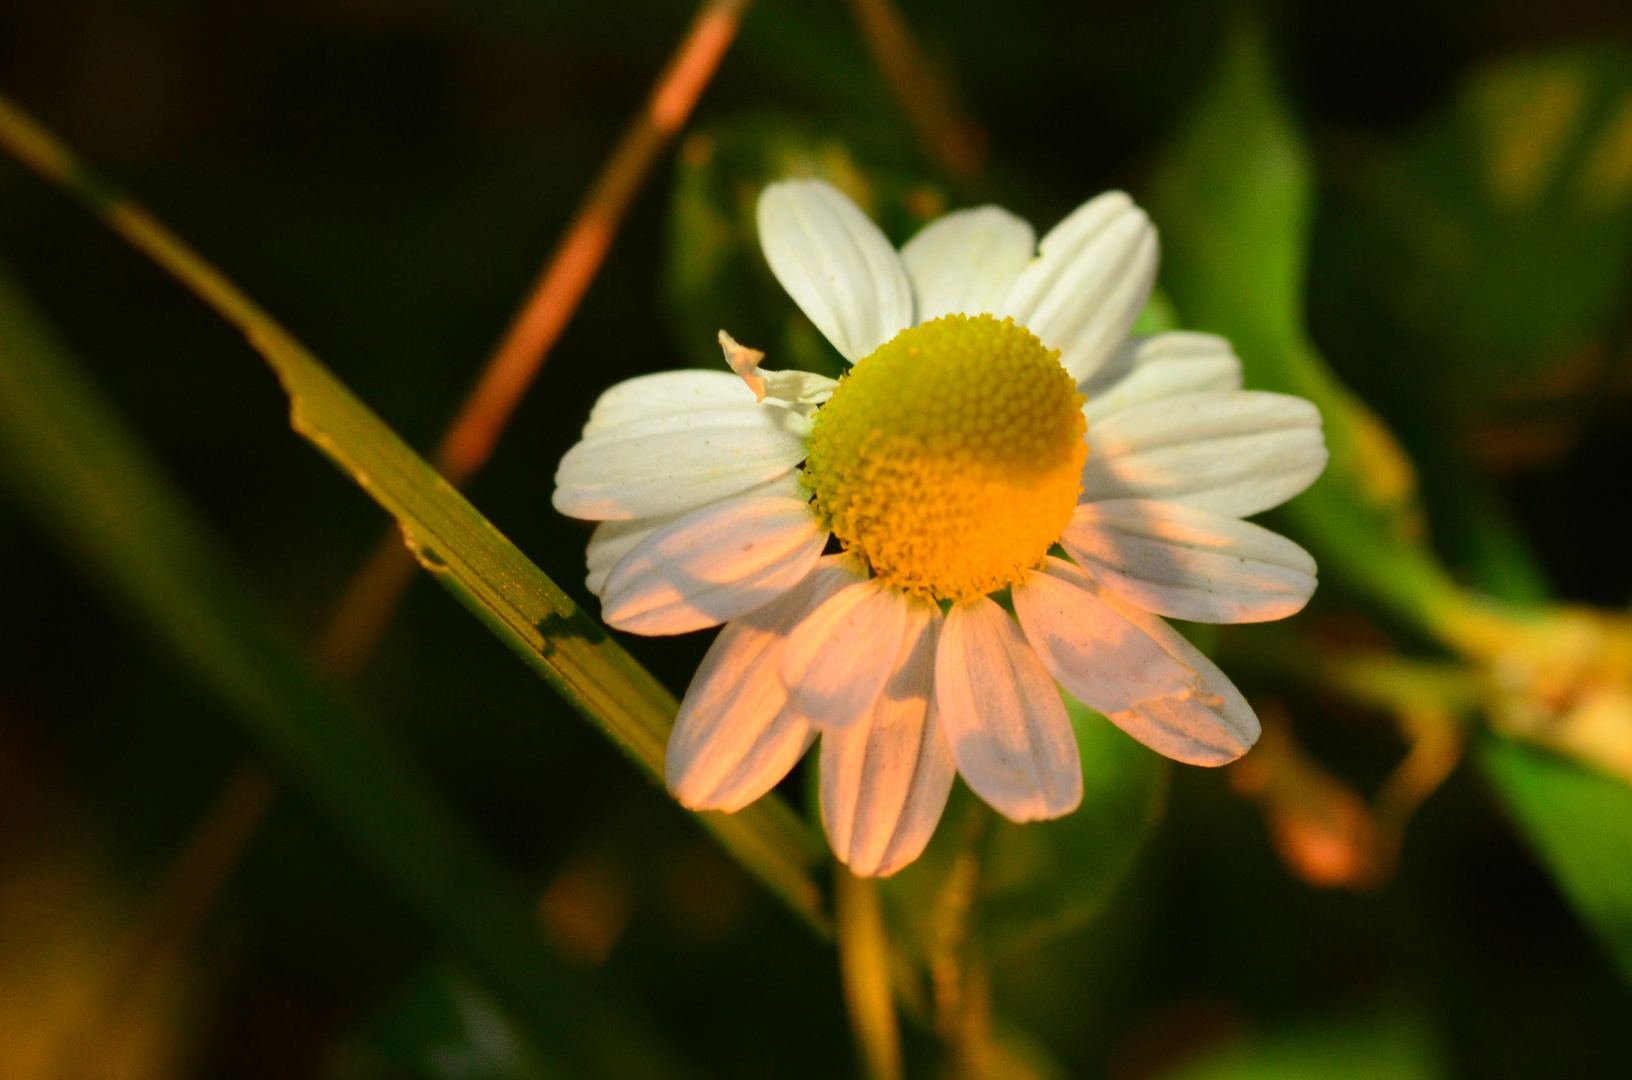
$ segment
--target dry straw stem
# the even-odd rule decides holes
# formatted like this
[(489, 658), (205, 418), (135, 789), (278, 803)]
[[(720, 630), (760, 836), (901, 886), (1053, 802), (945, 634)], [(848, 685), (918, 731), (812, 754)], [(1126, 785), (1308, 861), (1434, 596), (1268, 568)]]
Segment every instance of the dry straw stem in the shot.
[(985, 150), (983, 132), (957, 108), (947, 84), (929, 64), (904, 18), (891, 0), (850, 0), (851, 7), (875, 59), (928, 155), (952, 176), (963, 180), (975, 176), (982, 167)]
[[(683, 126), (736, 35), (747, 0), (708, 0), (590, 189), (573, 220), (439, 447), (435, 463), (450, 482), (460, 486), (486, 463), (519, 402), (595, 277), (629, 206), (659, 155)], [(162, 966), (192, 939), (277, 795), (277, 781), (261, 766), (245, 763), (234, 772), (161, 879), (132, 936), (132, 944), (103, 1012), (111, 1016), (154, 968)], [(332, 675), (349, 678), (362, 667), (388, 625), (416, 565), (396, 527), (390, 528), (352, 579), (333, 612), (317, 649), (317, 664)], [(175, 253), (161, 229), (89, 181), (64, 148), (1, 96), (0, 123), (10, 150), (39, 173), (89, 188), (111, 224), (139, 248), (153, 253), (155, 241)], [(210, 289), (211, 275), (189, 274), (188, 280), (235, 321), (243, 321), (243, 300), (229, 288)]]

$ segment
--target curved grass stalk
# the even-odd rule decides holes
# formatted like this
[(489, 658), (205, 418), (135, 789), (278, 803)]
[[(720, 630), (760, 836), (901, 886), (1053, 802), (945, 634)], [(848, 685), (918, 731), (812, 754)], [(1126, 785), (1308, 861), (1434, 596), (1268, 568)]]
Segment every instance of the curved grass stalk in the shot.
[[(648, 776), (661, 782), (665, 742), (677, 708), (674, 697), (442, 477), (304, 347), (225, 276), (143, 208), (91, 173), (63, 143), (0, 95), (0, 145), (98, 214), (112, 229), (178, 279), (243, 334), (270, 365), (290, 398), (292, 425), (393, 516), (416, 560)], [(811, 867), (820, 859), (820, 844), (800, 818), (774, 793), (740, 813), (697, 815), (730, 853), (820, 935), (832, 932)]]

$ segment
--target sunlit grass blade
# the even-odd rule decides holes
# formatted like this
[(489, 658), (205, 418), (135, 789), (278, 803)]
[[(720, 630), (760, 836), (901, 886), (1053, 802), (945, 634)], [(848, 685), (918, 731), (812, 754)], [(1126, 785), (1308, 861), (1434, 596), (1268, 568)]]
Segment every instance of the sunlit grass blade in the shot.
[(680, 1076), (663, 1052), (592, 985), (554, 961), (542, 947), (528, 902), (376, 727), (363, 722), (341, 705), (289, 643), (273, 631), (209, 533), (134, 436), (29, 307), (10, 278), (0, 270), (0, 464), (23, 502), (90, 575), (102, 581), (166, 642), (325, 810), (336, 827), (415, 910), (454, 941), (495, 992), (546, 1039), (569, 1074)]
[[(244, 334), (275, 371), (291, 401), (291, 423), (397, 520), (409, 549), (428, 571), (646, 774), (661, 782), (666, 739), (678, 706), (673, 696), (423, 459), (291, 335), (223, 275), (142, 208), (88, 171), (61, 142), (0, 96), (0, 143), (32, 168), (82, 201), (123, 237), (167, 270)], [(822, 847), (801, 819), (774, 793), (735, 815), (699, 815), (730, 853), (821, 934), (830, 932), (820, 889), (811, 873)]]

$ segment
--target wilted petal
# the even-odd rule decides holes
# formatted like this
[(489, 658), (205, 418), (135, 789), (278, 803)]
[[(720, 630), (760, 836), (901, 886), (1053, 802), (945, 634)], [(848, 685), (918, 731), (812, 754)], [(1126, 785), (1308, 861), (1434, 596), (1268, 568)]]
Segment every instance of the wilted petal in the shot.
[(911, 279), (916, 298), (916, 317), (920, 324), (951, 313), (974, 315), (996, 313), (1036, 250), (1036, 235), (1028, 222), (999, 207), (990, 205), (949, 213), (924, 227), (901, 249), (901, 257)]
[(1082, 409), (1089, 426), (1134, 406), (1187, 394), (1239, 390), (1242, 386), (1242, 368), (1227, 339), (1211, 334), (1178, 331), (1129, 339), (1093, 377), (1078, 388), (1089, 398)]
[(1060, 540), (1062, 545), (1099, 583), (1132, 603), (1161, 615), (1197, 622), (1240, 623), (1270, 621), (1294, 614), (1305, 606), (1317, 586), (1315, 560), (1294, 542), (1256, 524), (1183, 505), (1146, 500), (1111, 500), (1079, 505)]
[(954, 606), (946, 618), (936, 655), (936, 706), (960, 773), (974, 792), (1007, 817), (1017, 822), (1054, 818), (1069, 812), (1079, 804), (1082, 792), (1081, 765), (1073, 731), (1057, 687), (1015, 623), (996, 603), (984, 597)]
[(846, 359), (857, 362), (913, 323), (913, 296), (906, 271), (890, 242), (860, 208), (830, 184), (817, 180), (790, 180), (771, 184), (761, 192), (756, 213), (761, 246), (774, 275), (801, 309)]
[(789, 709), (778, 669), (781, 650), (792, 628), (835, 592), (861, 579), (837, 558), (823, 559), (803, 582), (769, 605), (726, 626), (713, 643), (687, 689), (669, 740), (664, 771), (669, 789), (680, 802), (691, 809), (733, 811), (749, 804), (776, 785), (808, 747), (814, 729), (794, 710)]
[(789, 472), (805, 457), (810, 420), (780, 405), (753, 403), (751, 392), (736, 379), (750, 400), (745, 404), (641, 418), (602, 428), (570, 449), (557, 469), (553, 506), (564, 515), (594, 520), (612, 520), (662, 516), (686, 511), (741, 492)]
[(652, 635), (684, 633), (716, 625), (762, 607), (805, 578), (820, 557), (827, 538), (804, 499), (779, 495), (749, 495), (720, 501), (680, 517), (655, 530), (617, 563), (604, 582), (602, 616), (609, 625), (630, 632)]
[(891, 676), (868, 716), (848, 728), (823, 732), (820, 765), (822, 819), (834, 853), (859, 876), (888, 875), (916, 858), (930, 839), (950, 792), (955, 766), (937, 721), (933, 703), (936, 640), (942, 617), (937, 607), (917, 607)]
[(1155, 230), (1144, 212), (1123, 192), (1108, 192), (1082, 205), (1044, 236), (1039, 246), (1040, 256), (1021, 273), (997, 314), (1029, 328), (1048, 348), (1060, 350), (1063, 367), (1079, 382), (1091, 377), (1124, 340), (1145, 304), (1154, 284), (1159, 253)]
[(1160, 499), (1235, 517), (1249, 516), (1280, 504), (1305, 490), (1323, 471), (1328, 457), (1317, 408), (1302, 398), (1265, 392), (1241, 391), (1189, 394), (1135, 406), (1092, 425), (1086, 434), (1090, 451), (1083, 470), (1082, 502), (1116, 499)]
[(1012, 590), (1014, 606), (1021, 627), (1046, 669), (1072, 696), (1102, 713), (1124, 710), (1146, 700), (1189, 693), (1195, 683), (1195, 673), (1099, 597), (1097, 587), (1080, 568), (1050, 556), (1044, 570)]

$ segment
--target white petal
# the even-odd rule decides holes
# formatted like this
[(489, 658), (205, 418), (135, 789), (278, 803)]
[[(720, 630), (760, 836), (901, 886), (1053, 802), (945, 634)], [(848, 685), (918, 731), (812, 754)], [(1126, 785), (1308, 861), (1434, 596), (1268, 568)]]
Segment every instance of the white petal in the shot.
[(859, 876), (888, 875), (915, 859), (929, 841), (949, 795), (956, 766), (940, 729), (933, 704), (935, 653), (941, 616), (938, 609), (931, 609), (902, 643), (893, 673), (869, 715), (847, 729), (825, 731), (822, 736), (820, 778), (822, 820), (835, 855)]
[(1216, 335), (1180, 331), (1129, 339), (1103, 368), (1079, 388), (1088, 398), (1082, 410), (1090, 425), (1139, 404), (1192, 393), (1239, 390), (1242, 386), (1242, 368), (1228, 341)]
[(1165, 756), (1191, 765), (1216, 766), (1235, 760), (1252, 747), (1260, 737), (1260, 723), (1247, 701), (1223, 672), (1199, 650), (1159, 618), (1107, 592), (1103, 598), (1180, 661), (1196, 671), (1201, 685), (1196, 695), (1152, 700), (1125, 712), (1107, 714), (1108, 718), (1136, 739)]
[(597, 401), (583, 430), (583, 437), (626, 423), (658, 416), (693, 412), (720, 406), (747, 405), (755, 400), (753, 393), (739, 378), (727, 372), (696, 369), (684, 369), (659, 372), (630, 379), (615, 385), (603, 393)]
[(1035, 253), (1037, 240), (1030, 224), (1000, 207), (990, 205), (949, 213), (924, 227), (900, 251), (915, 292), (917, 321), (921, 323), (952, 313), (974, 315), (995, 313)]
[(936, 706), (960, 773), (975, 793), (1011, 820), (1021, 822), (1059, 817), (1077, 807), (1082, 795), (1081, 761), (1060, 692), (1014, 621), (992, 600), (984, 597), (954, 606), (946, 618), (936, 656)]
[(780, 405), (753, 403), (751, 392), (736, 379), (750, 399), (747, 403), (637, 419), (604, 428), (570, 448), (556, 472), (553, 506), (564, 515), (595, 520), (615, 520), (659, 516), (689, 510), (741, 492), (789, 472), (803, 459), (811, 421)]
[[(586, 553), (587, 572), (586, 587), (598, 596), (602, 596), (605, 582), (611, 570), (626, 555), (658, 529), (676, 520), (681, 513), (654, 517), (598, 522), (591, 536)], [(748, 489), (742, 495), (777, 495), (794, 498), (805, 498), (796, 472), (790, 471), (775, 479)]]
[(792, 633), (782, 659), (781, 673), (793, 705), (821, 729), (848, 727), (868, 713), (893, 671), (901, 641), (927, 617), (927, 605), (911, 604), (899, 593), (870, 580), (842, 590), (817, 609)]
[(1046, 347), (1061, 350), (1061, 363), (1079, 383), (1093, 374), (1123, 342), (1145, 304), (1154, 284), (1159, 253), (1156, 233), (1147, 216), (1125, 193), (1112, 191), (1090, 200), (1064, 219), (1040, 241), (1040, 256), (1021, 274), (997, 314), (1010, 316), (1036, 334)]
[(1317, 408), (1304, 399), (1266, 392), (1239, 391), (1189, 394), (1135, 406), (1090, 426), (1086, 436), (1090, 451), (1083, 470), (1082, 502), (1127, 498), (1161, 499), (1240, 518), (1277, 506), (1305, 490), (1320, 475), (1328, 458)]
[(779, 495), (749, 495), (715, 502), (660, 527), (623, 557), (607, 576), (602, 593), (602, 620), (619, 630), (648, 635), (679, 634), (716, 625), (762, 607), (802, 580), (819, 560), (827, 539), (805, 499)]
[(1015, 611), (1026, 637), (1051, 675), (1074, 697), (1102, 713), (1124, 710), (1149, 699), (1187, 694), (1195, 687), (1195, 674), (1098, 596), (1097, 586), (1077, 567), (1051, 556), (1043, 573), (1036, 573), (1012, 592)]
[(789, 709), (778, 669), (781, 650), (791, 630), (818, 605), (840, 589), (861, 579), (837, 558), (824, 559), (804, 581), (772, 604), (727, 625), (715, 640), (698, 669), (684, 697), (668, 745), (665, 766), (666, 785), (682, 804), (692, 809), (734, 811), (754, 801), (777, 784), (808, 747), (814, 729), (794, 710)]
[(1142, 608), (1168, 617), (1207, 623), (1240, 623), (1269, 621), (1293, 615), (1307, 604), (1317, 585), (1315, 560), (1297, 544), (1256, 524), (1186, 506), (1149, 500), (1112, 500), (1078, 506), (1060, 542), (1078, 563), (1105, 587)]
[(756, 211), (761, 246), (775, 276), (795, 302), (846, 359), (858, 362), (913, 323), (913, 297), (907, 274), (898, 255), (878, 227), (849, 199), (832, 186), (819, 180), (794, 180), (770, 184), (761, 193)]

